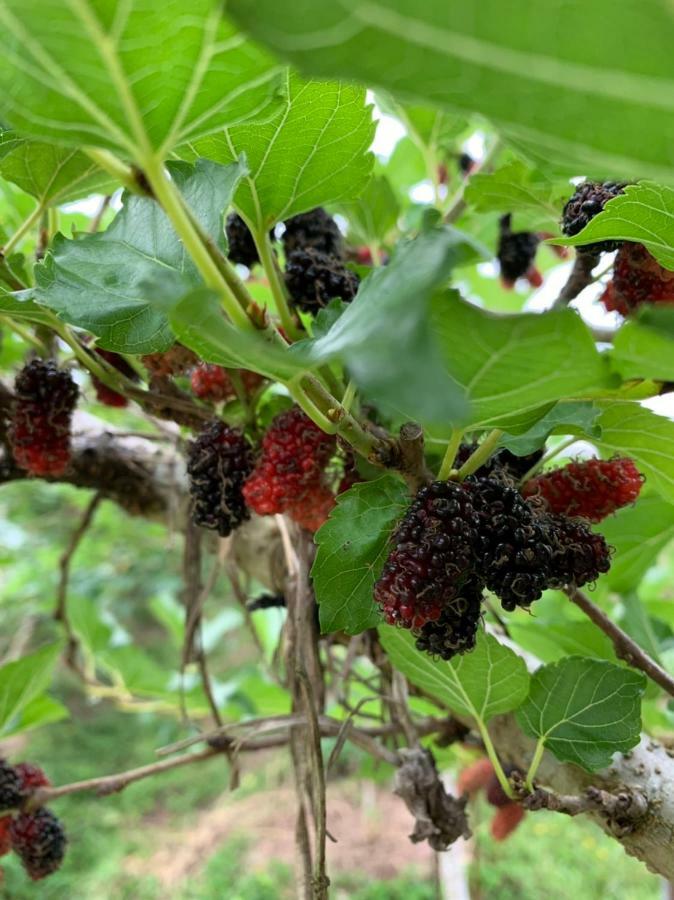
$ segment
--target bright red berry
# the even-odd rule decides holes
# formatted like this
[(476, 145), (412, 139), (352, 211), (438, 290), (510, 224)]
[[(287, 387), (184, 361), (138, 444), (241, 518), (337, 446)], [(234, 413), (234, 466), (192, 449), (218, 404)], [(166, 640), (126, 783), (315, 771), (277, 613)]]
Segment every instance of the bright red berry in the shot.
[(543, 474), (527, 482), (523, 489), (525, 496), (542, 496), (551, 512), (571, 517), (581, 517), (593, 522), (599, 522), (619, 509), (634, 502), (639, 495), (644, 479), (631, 458), (616, 458), (611, 460), (592, 459), (580, 462), (573, 462), (557, 470)]
[(36, 765), (24, 762), (17, 764), (14, 768), (20, 780), (22, 793), (28, 793), (40, 787), (47, 787), (51, 785), (51, 782), (42, 769)]
[(20, 857), (24, 867), (32, 880), (39, 880), (56, 871), (60, 866), (64, 858), (67, 840), (63, 827), (59, 819), (48, 809), (42, 808), (30, 813), (22, 813), (13, 820), (10, 827), (12, 847)]
[(324, 524), (335, 504), (335, 496), (328, 486), (318, 481), (306, 494), (302, 501), (295, 503), (290, 503), (287, 509), (287, 514), (298, 524), (307, 530), (313, 533)]
[(12, 846), (11, 842), (10, 829), (12, 819), (10, 815), (0, 818), (0, 856), (6, 855), (10, 851)]
[(485, 794), (488, 803), (494, 807), (501, 808), (512, 803), (512, 799), (508, 797), (494, 771), (492, 775), (485, 787)]
[(191, 377), (191, 389), (196, 397), (211, 402), (219, 402), (235, 396), (235, 392), (227, 370), (220, 366), (201, 362), (193, 371)]
[(498, 809), (492, 819), (491, 824), (491, 834), (495, 841), (504, 841), (518, 826), (524, 817), (525, 811), (522, 806), (516, 803), (510, 803)]
[[(123, 395), (115, 391), (99, 380), (96, 376), (92, 375), (92, 383), (95, 389), (97, 398), (103, 404), (111, 407), (122, 408), (128, 406), (128, 399)], [(94, 348), (94, 353), (99, 356), (107, 362), (114, 368), (127, 378), (133, 381), (137, 381), (138, 377), (136, 372), (122, 356), (112, 351), (99, 348)]]
[(618, 252), (614, 265), (612, 278), (600, 299), (608, 311), (617, 311), (625, 317), (643, 304), (674, 303), (674, 272), (662, 267), (643, 245), (625, 241)]
[(244, 497), (249, 507), (261, 516), (284, 512), (303, 503), (321, 481), (323, 472), (336, 447), (335, 436), (326, 434), (297, 407), (275, 416), (262, 441), (262, 454), (255, 469), (243, 488)]
[(460, 794), (472, 794), (487, 786), (494, 775), (494, 770), (491, 761), (487, 758), (481, 758), (471, 764), (462, 770), (458, 778), (457, 787)]
[(54, 362), (35, 359), (28, 363), (17, 376), (15, 382), (16, 401), (11, 428), (11, 439), (14, 458), (18, 465), (32, 474), (43, 476), (60, 476), (67, 468), (71, 459), (70, 438), (71, 417), (80, 391), (68, 371), (58, 369)]

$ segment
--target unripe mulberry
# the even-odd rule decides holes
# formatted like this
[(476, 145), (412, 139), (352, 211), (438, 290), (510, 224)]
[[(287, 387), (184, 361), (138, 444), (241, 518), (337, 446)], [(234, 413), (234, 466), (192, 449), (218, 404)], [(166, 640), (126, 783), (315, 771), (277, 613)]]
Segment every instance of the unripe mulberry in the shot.
[[(200, 399), (213, 403), (235, 399), (237, 395), (229, 370), (215, 364), (201, 363), (193, 370), (191, 377), (191, 388), (194, 395)], [(247, 396), (253, 393), (263, 382), (265, 378), (257, 373), (242, 369), (236, 371), (241, 380), (242, 386)]]
[(472, 794), (487, 786), (490, 782), (494, 775), (494, 770), (491, 761), (486, 757), (477, 760), (462, 770), (458, 778), (457, 787), (459, 794)]
[(511, 227), (512, 214), (507, 214), (500, 219), (500, 231), (497, 255), (500, 267), (501, 280), (504, 287), (511, 289), (519, 278), (525, 277), (533, 287), (539, 287), (542, 283), (542, 277), (535, 266), (535, 259), (539, 241), (538, 235), (528, 232), (512, 232)]
[[(93, 374), (91, 379), (96, 392), (97, 399), (106, 406), (122, 408), (128, 406), (128, 398), (109, 387)], [(120, 354), (100, 348), (94, 348), (93, 352), (130, 380), (137, 381), (138, 377), (136, 372)]]
[(327, 485), (319, 481), (308, 491), (300, 502), (288, 504), (286, 512), (300, 526), (313, 533), (324, 524), (335, 505), (335, 496)]
[(326, 434), (297, 407), (275, 416), (262, 441), (262, 454), (252, 474), (244, 486), (243, 493), (248, 506), (259, 515), (267, 515), (285, 512), (292, 506), (300, 505), (315, 489), (329, 460), (336, 450), (336, 441), (334, 436)]
[(525, 811), (521, 805), (516, 803), (511, 802), (497, 810), (492, 819), (490, 828), (493, 839), (499, 842), (504, 840), (518, 827), (525, 815)]
[(19, 763), (14, 767), (21, 784), (21, 791), (24, 796), (41, 787), (47, 787), (51, 785), (51, 782), (42, 769), (35, 764), (25, 763)]
[(43, 476), (60, 476), (67, 469), (71, 459), (70, 438), (71, 418), (80, 391), (68, 371), (58, 369), (54, 362), (35, 359), (28, 363), (17, 376), (15, 382), (16, 401), (11, 428), (11, 439), (14, 458), (18, 465), (32, 474)]
[(236, 213), (231, 213), (226, 219), (227, 256), (232, 262), (244, 265), (249, 268), (259, 261), (258, 251), (253, 237), (244, 220)]
[(631, 458), (616, 458), (608, 461), (596, 459), (570, 463), (562, 468), (539, 475), (526, 483), (523, 488), (524, 496), (542, 496), (551, 512), (572, 517), (581, 517), (595, 523), (599, 522), (619, 509), (634, 502), (639, 495), (644, 479)]
[(472, 650), (475, 646), (481, 614), (481, 605), (483, 597), (483, 584), (478, 578), (471, 578), (462, 585), (457, 595), (444, 606), (438, 619), (427, 622), (419, 629), (416, 644), (416, 648), (447, 661), (458, 655)]
[[(439, 622), (443, 613), (460, 594), (465, 581), (472, 573), (477, 560), (483, 556), (484, 543), (480, 530), (480, 519), (471, 494), (464, 484), (438, 481), (420, 490), (393, 535), (393, 546), (374, 589), (374, 598), (389, 624), (398, 624), (411, 629), (422, 629), (428, 622)], [(474, 616), (474, 606), (467, 603), (468, 615), (472, 624)]]
[(310, 211), (295, 216), (285, 221), (285, 232), (281, 238), (286, 256), (297, 250), (306, 250), (313, 248), (321, 253), (340, 258), (343, 253), (343, 240), (339, 229), (333, 218), (321, 206)]
[(491, 777), (485, 787), (485, 795), (488, 803), (496, 808), (500, 808), (512, 804), (512, 798), (508, 797), (494, 771), (492, 771)]
[(347, 303), (354, 299), (358, 289), (359, 279), (357, 275), (345, 267), (341, 261), (318, 250), (311, 248), (307, 250), (295, 250), (287, 256), (285, 275), (285, 282), (294, 304), (305, 312), (316, 313), (333, 299), (340, 298)]
[(60, 866), (64, 858), (67, 841), (63, 827), (59, 819), (49, 809), (41, 808), (31, 813), (21, 813), (11, 822), (10, 833), (13, 850), (20, 856), (24, 867), (32, 880), (39, 880), (55, 872)]
[(141, 356), (141, 361), (152, 374), (160, 377), (175, 376), (184, 374), (191, 368), (198, 363), (198, 358), (193, 351), (181, 344), (177, 343), (165, 351)]
[(215, 531), (222, 537), (226, 537), (245, 520), (250, 517), (242, 493), (243, 483), (253, 469), (253, 452), (248, 440), (241, 432), (230, 427), (218, 419), (209, 423), (193, 442), (189, 443), (187, 469), (190, 480), (190, 492), (193, 503), (193, 518), (197, 525)]
[(674, 272), (663, 268), (643, 245), (624, 241), (615, 259), (612, 279), (605, 288), (600, 300), (608, 311), (616, 311), (625, 317), (644, 304), (674, 303)]
[(22, 790), (21, 779), (14, 766), (10, 765), (5, 759), (0, 758), (0, 810), (18, 807), (22, 801)]
[[(565, 205), (562, 216), (561, 227), (564, 234), (571, 237), (581, 232), (592, 219), (603, 210), (606, 203), (624, 192), (626, 183), (610, 182), (597, 182), (587, 181), (578, 185), (574, 193)], [(584, 245), (578, 248), (591, 253), (610, 252), (616, 250), (621, 245), (620, 241), (607, 240)]]

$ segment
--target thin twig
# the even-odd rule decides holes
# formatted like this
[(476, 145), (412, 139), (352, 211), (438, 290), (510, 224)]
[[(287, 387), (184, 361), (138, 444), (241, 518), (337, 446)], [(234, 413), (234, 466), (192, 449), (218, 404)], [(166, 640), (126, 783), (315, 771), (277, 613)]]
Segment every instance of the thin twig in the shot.
[(552, 309), (563, 309), (587, 287), (593, 283), (592, 271), (599, 262), (599, 255), (578, 250), (570, 275), (553, 305)]
[(98, 231), (103, 217), (110, 204), (112, 198), (111, 195), (104, 196), (99, 208), (91, 220), (89, 228), (89, 233), (94, 233)]
[(642, 671), (674, 698), (674, 678), (670, 675), (647, 654), (642, 649), (632, 638), (621, 629), (597, 606), (581, 591), (576, 588), (568, 588), (565, 592), (571, 601), (581, 609), (593, 623), (597, 625), (609, 638), (613, 644), (617, 656), (629, 665)]

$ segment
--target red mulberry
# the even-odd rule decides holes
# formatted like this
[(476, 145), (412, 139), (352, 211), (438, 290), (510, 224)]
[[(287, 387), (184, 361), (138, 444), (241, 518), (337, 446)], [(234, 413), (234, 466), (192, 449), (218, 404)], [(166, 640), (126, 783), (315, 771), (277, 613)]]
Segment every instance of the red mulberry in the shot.
[[(222, 401), (228, 401), (234, 399), (237, 395), (229, 370), (217, 365), (205, 363), (200, 363), (193, 371), (191, 377), (191, 389), (195, 396), (203, 400), (214, 403)], [(246, 370), (236, 370), (241, 380), (244, 391), (248, 395), (252, 394), (262, 383), (265, 378), (257, 373)]]
[(20, 781), (22, 794), (25, 795), (41, 787), (49, 787), (51, 783), (49, 779), (41, 768), (33, 764), (27, 763), (19, 763), (14, 767)]
[(11, 437), (14, 459), (19, 466), (32, 474), (43, 476), (60, 476), (67, 469), (71, 459), (70, 438), (71, 418), (80, 392), (68, 371), (58, 369), (54, 362), (36, 359), (27, 364), (17, 376), (15, 382), (16, 400), (11, 430)]
[(60, 866), (64, 858), (67, 841), (63, 827), (60, 821), (52, 812), (44, 807), (32, 813), (22, 813), (13, 820), (10, 827), (10, 834), (13, 849), (20, 857), (24, 867), (32, 880), (39, 880), (55, 872)]
[(286, 513), (300, 526), (313, 533), (324, 524), (335, 504), (335, 496), (328, 486), (319, 481), (309, 490), (301, 501), (289, 504)]
[(674, 272), (663, 268), (644, 246), (636, 243), (624, 242), (618, 253), (614, 264), (612, 280), (607, 285), (600, 299), (608, 311), (616, 311), (625, 317), (644, 304), (674, 303)]
[(644, 479), (631, 458), (616, 458), (608, 461), (597, 459), (571, 463), (557, 470), (542, 474), (527, 482), (523, 489), (524, 496), (541, 496), (551, 512), (571, 517), (581, 517), (595, 523), (599, 522), (619, 509), (634, 502), (639, 495)]
[[(123, 408), (128, 405), (128, 399), (105, 384), (92, 374), (91, 379), (96, 392), (97, 399), (105, 405), (112, 407)], [(93, 352), (100, 357), (127, 378), (133, 381), (138, 381), (137, 373), (121, 355), (111, 351), (99, 348), (95, 348)]]
[(494, 839), (499, 842), (504, 840), (518, 827), (525, 815), (525, 811), (521, 805), (517, 803), (510, 802), (510, 803), (499, 808), (492, 819), (491, 826), (491, 834)]
[(194, 352), (181, 344), (177, 343), (165, 351), (142, 356), (141, 360), (148, 370), (154, 375), (160, 377), (175, 376), (184, 374), (198, 362), (198, 358)]
[(11, 816), (7, 816), (0, 818), (0, 857), (5, 855), (12, 849), (10, 830), (12, 820)]

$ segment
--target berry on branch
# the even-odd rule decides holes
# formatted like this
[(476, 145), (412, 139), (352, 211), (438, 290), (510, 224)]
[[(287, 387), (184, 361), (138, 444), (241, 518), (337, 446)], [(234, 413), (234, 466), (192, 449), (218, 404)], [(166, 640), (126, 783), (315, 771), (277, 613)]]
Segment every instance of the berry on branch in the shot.
[[(128, 405), (128, 398), (109, 387), (92, 374), (91, 379), (96, 392), (97, 399), (103, 404), (111, 407), (124, 408)], [(133, 381), (138, 381), (138, 374), (121, 355), (111, 351), (99, 348), (94, 348), (94, 353), (103, 359), (110, 365), (127, 378)]]
[(28, 363), (18, 374), (15, 381), (16, 402), (11, 427), (11, 438), (13, 454), (17, 465), (34, 475), (45, 476), (59, 476), (65, 472), (71, 460), (70, 438), (71, 418), (80, 392), (68, 371), (58, 369), (54, 362), (35, 359)]
[(285, 282), (294, 304), (302, 310), (309, 313), (316, 313), (334, 298), (340, 298), (347, 303), (354, 299), (358, 289), (359, 279), (357, 275), (345, 267), (341, 261), (318, 250), (311, 248), (307, 250), (296, 249), (287, 256), (285, 275)]
[(6, 760), (0, 757), (0, 810), (5, 809), (10, 809), (19, 806), (22, 800), (22, 788), (21, 779), (15, 768)]
[(141, 361), (152, 374), (159, 377), (164, 377), (182, 375), (199, 362), (198, 358), (194, 352), (183, 345), (177, 343), (167, 350), (142, 356)]
[(439, 657), (444, 660), (450, 660), (456, 655), (471, 651), (475, 646), (481, 614), (481, 605), (483, 597), (483, 584), (478, 578), (470, 578), (459, 590), (458, 595), (446, 604), (437, 620), (428, 622), (419, 629), (416, 644), (417, 649)]
[[(584, 229), (591, 220), (604, 209), (606, 203), (623, 193), (626, 183), (586, 181), (578, 185), (574, 193), (565, 205), (562, 216), (561, 225), (562, 232), (569, 237), (574, 236)], [(615, 251), (621, 245), (620, 241), (607, 240), (581, 246), (583, 251), (596, 254)]]
[(674, 272), (663, 268), (643, 245), (624, 241), (615, 259), (612, 278), (599, 299), (608, 311), (615, 311), (626, 317), (643, 304), (674, 303)]
[(512, 216), (508, 214), (500, 219), (499, 226), (500, 230), (497, 257), (500, 265), (501, 281), (505, 289), (512, 289), (519, 278), (525, 277), (532, 287), (539, 287), (542, 283), (542, 277), (535, 265), (536, 253), (540, 238), (535, 234), (530, 232), (513, 232), (511, 228)]
[[(191, 379), (191, 388), (194, 395), (200, 399), (213, 403), (235, 399), (237, 395), (229, 370), (215, 364), (199, 363), (192, 372)], [(242, 369), (235, 370), (240, 378), (245, 393), (248, 397), (261, 385), (264, 380), (263, 376), (251, 371)]]
[(310, 211), (295, 216), (285, 221), (285, 231), (281, 239), (286, 256), (297, 250), (306, 250), (312, 248), (324, 254), (338, 258), (343, 256), (343, 240), (339, 229), (333, 218), (320, 206)]
[(250, 517), (242, 492), (244, 481), (253, 469), (253, 455), (251, 446), (245, 436), (239, 431), (230, 427), (219, 419), (211, 422), (189, 446), (187, 469), (190, 480), (190, 493), (192, 497), (194, 522), (201, 527), (216, 531), (222, 537), (226, 537), (244, 521)]
[(307, 491), (304, 498), (299, 503), (290, 503), (287, 509), (287, 514), (299, 525), (312, 533), (322, 526), (327, 519), (330, 512), (335, 505), (335, 496), (328, 486), (320, 480)]
[(578, 519), (571, 519), (564, 516), (549, 516), (552, 549), (551, 576), (549, 587), (582, 586), (595, 581), (600, 575), (609, 571), (611, 559), (610, 550), (603, 535), (593, 532), (585, 523)]
[(63, 827), (59, 819), (49, 809), (41, 808), (31, 813), (22, 813), (13, 820), (10, 827), (10, 835), (13, 849), (20, 857), (24, 867), (32, 880), (39, 880), (55, 872), (60, 866), (64, 858), (67, 841)]
[(504, 840), (518, 827), (525, 815), (525, 811), (521, 805), (517, 803), (510, 802), (497, 810), (491, 822), (491, 834), (493, 839), (500, 842)]
[(5, 855), (12, 849), (10, 830), (12, 820), (11, 816), (5, 816), (0, 819), (0, 857)]
[(581, 517), (595, 523), (599, 522), (619, 509), (634, 502), (639, 495), (644, 479), (631, 458), (616, 458), (611, 460), (593, 459), (570, 463), (562, 468), (542, 474), (528, 481), (523, 488), (524, 495), (542, 497), (552, 513), (573, 517)]
[(41, 787), (47, 787), (51, 785), (51, 782), (42, 769), (34, 764), (26, 763), (19, 763), (14, 767), (21, 784), (21, 791), (24, 796)]

